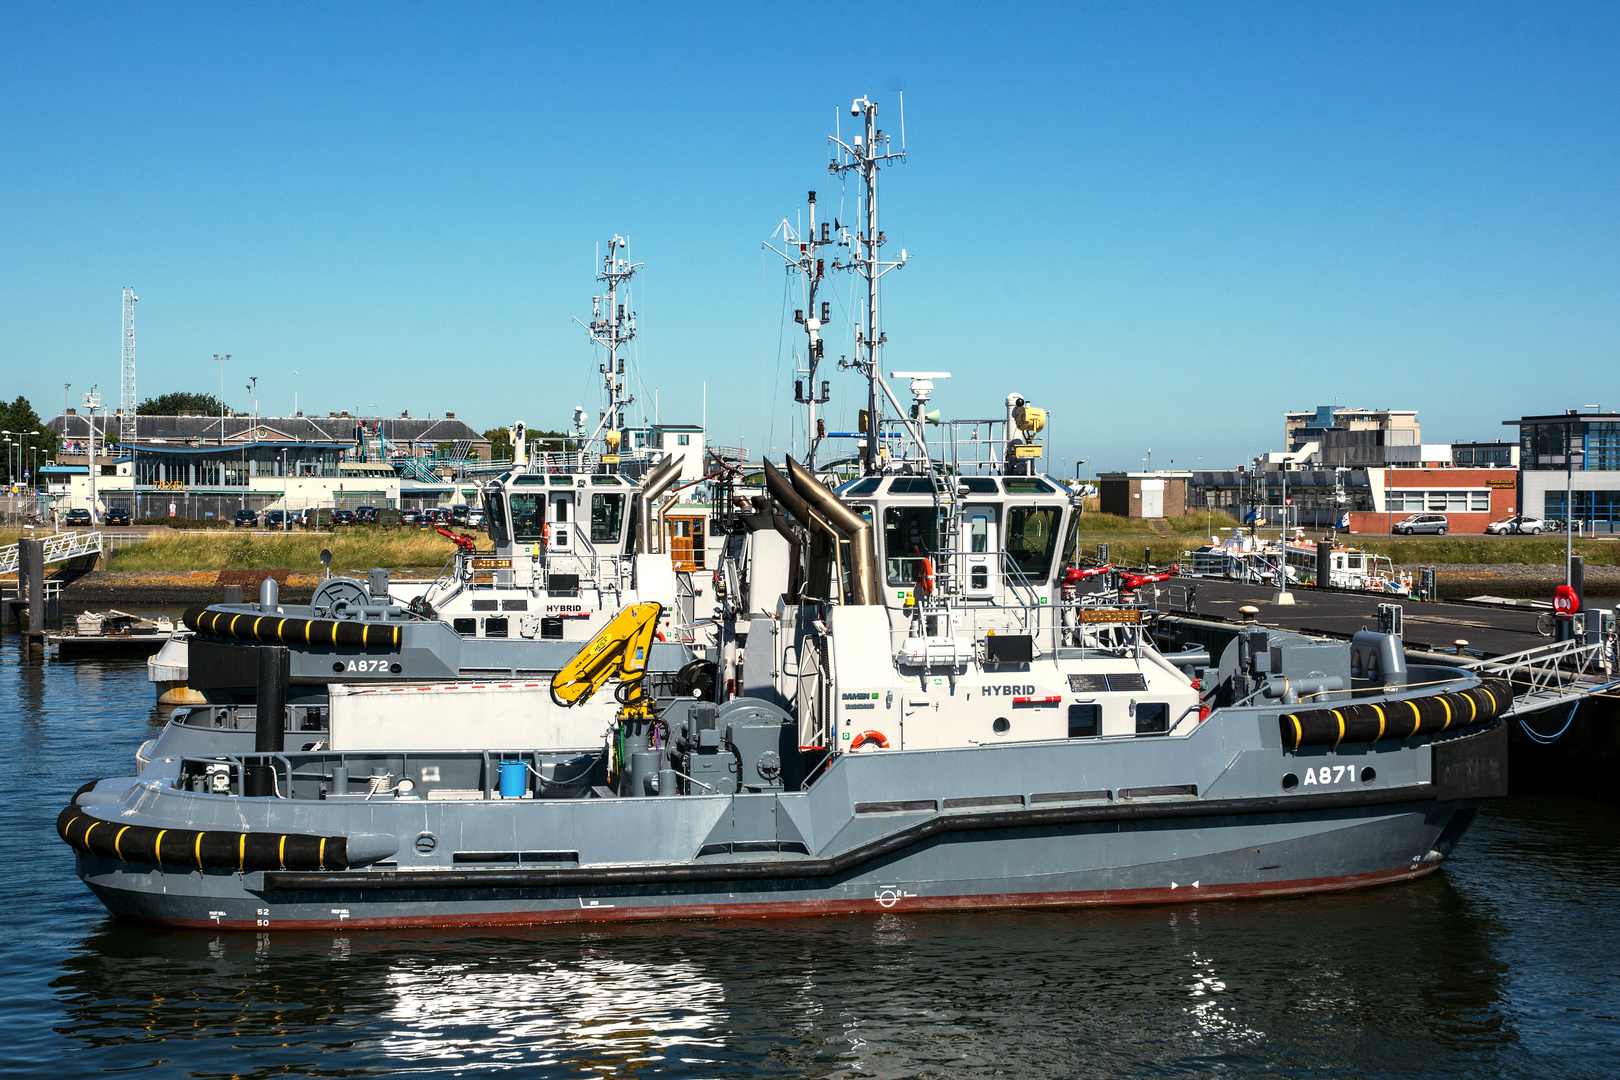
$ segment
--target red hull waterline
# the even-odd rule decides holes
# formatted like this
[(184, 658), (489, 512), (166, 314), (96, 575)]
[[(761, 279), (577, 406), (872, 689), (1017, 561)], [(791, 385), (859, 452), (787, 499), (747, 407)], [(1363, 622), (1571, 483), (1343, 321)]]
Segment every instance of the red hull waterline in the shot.
[(816, 915), (842, 915), (1022, 908), (1177, 903), (1205, 900), (1251, 899), (1348, 890), (1417, 879), (1437, 870), (1439, 861), (1408, 867), (1352, 875), (1251, 884), (1191, 885), (1143, 889), (929, 897), (908, 896), (886, 899), (621, 907), (595, 903), (573, 910), (472, 913), (389, 917), (365, 919), (269, 920), (268, 926), (253, 920), (175, 920), (129, 915), (119, 917), (143, 924), (186, 929), (299, 930), (499, 926), (591, 922), (743, 918), (794, 918)]

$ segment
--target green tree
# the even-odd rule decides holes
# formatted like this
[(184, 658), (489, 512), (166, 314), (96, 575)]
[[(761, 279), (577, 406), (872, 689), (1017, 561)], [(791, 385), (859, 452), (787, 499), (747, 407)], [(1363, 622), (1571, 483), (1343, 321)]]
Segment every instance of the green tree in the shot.
[[(141, 402), (137, 408), (137, 415), (153, 415), (174, 416), (183, 411), (209, 416), (220, 416), (221, 404), (218, 398), (209, 394), (177, 392), (172, 392)], [(233, 411), (226, 409), (227, 415), (234, 415)]]
[(513, 459), (513, 446), (508, 428), (496, 427), (483, 432), (482, 436), (491, 443), (490, 455), (492, 461), (509, 460)]
[[(0, 451), (5, 459), (0, 474), (7, 486), (13, 483), (19, 457), (23, 472), (31, 472), (36, 465), (42, 465), (57, 455), (59, 440), (55, 433), (47, 429), (29, 401), (21, 395), (8, 404), (0, 400), (0, 429), (18, 434), (0, 437), (11, 439), (10, 446), (0, 441)], [(37, 453), (29, 453), (37, 447)]]

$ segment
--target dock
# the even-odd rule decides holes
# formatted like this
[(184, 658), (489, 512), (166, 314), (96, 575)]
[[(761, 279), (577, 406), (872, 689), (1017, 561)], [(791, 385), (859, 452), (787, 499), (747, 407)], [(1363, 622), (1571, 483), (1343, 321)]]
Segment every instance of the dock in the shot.
[(1572, 707), (1589, 698), (1620, 693), (1620, 647), (1613, 614), (1580, 622), (1583, 634), (1562, 642), (1543, 635), (1536, 627), (1544, 612), (1519, 606), (1461, 601), (1424, 602), (1401, 596), (1293, 586), (1294, 604), (1277, 604), (1275, 588), (1218, 579), (1182, 578), (1143, 597), (1162, 612), (1157, 624), (1161, 636), (1184, 642), (1222, 641), (1245, 625), (1261, 625), (1315, 636), (1348, 639), (1361, 629), (1377, 630), (1386, 616), (1380, 609), (1394, 605), (1408, 659), (1422, 663), (1442, 663), (1479, 672), (1482, 677), (1507, 678), (1519, 691), (1510, 715), (1521, 718), (1562, 706)]

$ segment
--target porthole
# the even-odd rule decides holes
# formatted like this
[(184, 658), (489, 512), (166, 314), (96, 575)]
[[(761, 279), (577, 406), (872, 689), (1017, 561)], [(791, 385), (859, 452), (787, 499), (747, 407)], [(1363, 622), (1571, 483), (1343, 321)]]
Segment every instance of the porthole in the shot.
[(1371, 767), (1364, 767), (1361, 771), (1360, 776), (1362, 784), (1372, 784), (1376, 778), (1376, 771)]
[(333, 665), (333, 671), (336, 673), (342, 673), (344, 670), (344, 666), (342, 662), (335, 662)]
[(398, 663), (395, 663), (390, 666), (391, 673), (396, 674), (400, 674), (402, 671), (402, 665)]
[(1282, 779), (1282, 786), (1284, 790), (1290, 791), (1295, 789), (1299, 783), (1299, 779), (1297, 775), (1293, 773), (1286, 773)]
[(426, 856), (430, 855), (436, 850), (437, 844), (436, 836), (429, 832), (420, 833), (414, 843), (414, 849), (420, 855)]
[(1010, 722), (1008, 718), (1004, 717), (997, 717), (993, 723), (993, 731), (998, 735), (1005, 735), (1010, 729)]

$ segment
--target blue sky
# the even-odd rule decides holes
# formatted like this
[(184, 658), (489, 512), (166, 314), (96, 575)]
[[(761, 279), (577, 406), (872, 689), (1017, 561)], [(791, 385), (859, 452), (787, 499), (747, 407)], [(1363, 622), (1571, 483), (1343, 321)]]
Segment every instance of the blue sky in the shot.
[[(224, 389), (233, 408), (250, 408), (246, 377), (257, 374), (262, 412), (358, 410), (561, 427), (576, 402), (596, 413), (595, 360), (574, 317), (588, 317), (596, 246), (617, 232), (646, 265), (638, 295), (643, 402), (667, 420), (698, 420), (705, 383), (715, 439), (785, 452), (792, 423), (781, 272), (760, 242), (816, 188), (828, 210), (854, 197), (825, 172), (827, 136), (854, 96), (871, 95), (892, 132), (904, 90), (908, 161), (884, 175), (883, 229), (914, 258), (885, 282), (886, 367), (952, 370), (935, 398), (948, 417), (993, 416), (1010, 389), (1052, 409), (1053, 466), (1138, 467), (1150, 446), (1154, 465), (1227, 467), (1281, 443), (1282, 412), (1325, 404), (1418, 409), (1426, 441), (1513, 436), (1501, 419), (1595, 403), (1620, 410), (1615, 346), (1620, 325), (1620, 9), (1614, 5), (1376, 4), (944, 5), (628, 5), (62, 5), (0, 5), (0, 392), (57, 411), (64, 381), (117, 402), (120, 287), (136, 287), (139, 392), (220, 389), (215, 353), (233, 354)], [(833, 422), (849, 423), (861, 391), (835, 374)]]

